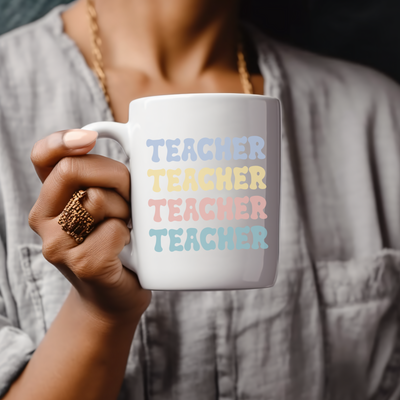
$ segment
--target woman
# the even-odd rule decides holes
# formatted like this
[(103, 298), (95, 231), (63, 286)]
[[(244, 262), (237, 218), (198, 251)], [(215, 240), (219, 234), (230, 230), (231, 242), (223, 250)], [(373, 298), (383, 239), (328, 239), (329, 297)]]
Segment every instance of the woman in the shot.
[[(0, 260), (0, 394), (6, 399), (208, 399), (212, 398), (285, 399), (338, 399), (397, 398), (400, 344), (398, 331), (400, 248), (400, 116), (397, 109), (400, 91), (394, 83), (368, 69), (302, 52), (273, 42), (248, 27), (238, 36), (238, 3), (230, 0), (150, 0), (79, 0), (69, 8), (61, 7), (35, 23), (0, 38), (0, 161), (1, 165), (0, 208), (1, 233)], [(117, 255), (129, 239), (129, 176), (122, 151), (114, 142), (100, 141), (95, 148), (97, 155), (86, 155), (95, 146), (96, 134), (68, 129), (103, 119), (127, 120), (128, 103), (134, 98), (169, 93), (206, 92), (244, 92), (251, 84), (255, 93), (279, 97), (283, 106), (281, 237), (279, 275), (275, 288), (251, 291), (190, 293), (156, 292), (152, 295), (141, 288), (135, 276), (122, 266)], [(80, 245), (58, 226), (58, 217), (75, 191), (87, 189), (82, 205), (94, 218), (95, 228)], [(236, 67), (242, 45), (250, 74)], [(34, 142), (31, 158), (42, 186), (28, 160)]]

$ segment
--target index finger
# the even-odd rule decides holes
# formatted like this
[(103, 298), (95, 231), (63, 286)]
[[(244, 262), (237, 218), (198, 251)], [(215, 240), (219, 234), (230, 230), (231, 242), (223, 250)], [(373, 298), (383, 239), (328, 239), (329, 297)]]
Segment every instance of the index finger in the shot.
[(55, 165), (63, 158), (69, 156), (76, 156), (85, 154), (92, 150), (96, 142), (98, 136), (98, 132), (79, 129), (73, 129), (71, 130), (67, 130), (59, 131), (49, 135), (35, 143), (31, 153), (31, 160), (40, 179), (43, 183), (47, 177), (51, 172)]

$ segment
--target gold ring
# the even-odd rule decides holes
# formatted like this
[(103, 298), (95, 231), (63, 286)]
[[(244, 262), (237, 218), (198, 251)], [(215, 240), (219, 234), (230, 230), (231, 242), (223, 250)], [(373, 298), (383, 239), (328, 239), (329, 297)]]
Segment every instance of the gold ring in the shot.
[(87, 192), (83, 190), (81, 190), (74, 193), (72, 197), (60, 215), (58, 223), (67, 234), (74, 238), (77, 243), (81, 244), (85, 239), (94, 229), (94, 219), (88, 211), (84, 208), (79, 200), (86, 196)]

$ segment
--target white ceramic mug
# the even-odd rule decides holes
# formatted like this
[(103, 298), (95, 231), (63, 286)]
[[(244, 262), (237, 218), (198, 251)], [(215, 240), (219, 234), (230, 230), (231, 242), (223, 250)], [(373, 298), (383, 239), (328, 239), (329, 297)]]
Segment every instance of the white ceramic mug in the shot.
[(131, 185), (132, 243), (125, 247), (120, 256), (123, 265), (137, 273), (142, 287), (153, 290), (210, 290), (243, 289), (270, 287), (275, 283), (279, 245), (280, 173), (280, 104), (277, 99), (264, 96), (237, 94), (185, 94), (141, 98), (130, 102), (129, 123), (99, 122), (88, 125), (82, 129), (96, 130), (100, 137), (112, 138), (119, 142), (130, 158)]

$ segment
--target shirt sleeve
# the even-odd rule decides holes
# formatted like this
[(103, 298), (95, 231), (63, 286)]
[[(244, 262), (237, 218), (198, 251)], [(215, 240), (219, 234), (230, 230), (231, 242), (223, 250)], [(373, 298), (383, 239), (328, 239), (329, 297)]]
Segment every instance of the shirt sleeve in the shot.
[[(6, 304), (2, 295), (0, 286), (0, 399), (4, 396), (13, 382), (20, 374), (30, 359), (35, 349), (34, 343), (26, 333), (14, 326), (7, 316)], [(0, 239), (0, 268), (5, 268), (6, 262), (6, 257), (3, 243)]]
[(377, 110), (374, 114), (371, 113), (369, 120), (372, 133), (370, 150), (371, 166), (375, 172), (376, 185), (380, 195), (380, 204), (378, 204), (380, 216), (383, 222), (384, 230), (383, 244), (385, 247), (400, 250), (400, 111), (399, 107), (400, 103), (400, 86), (393, 81), (385, 77), (382, 77), (380, 86), (376, 85), (374, 100), (374, 105)]

